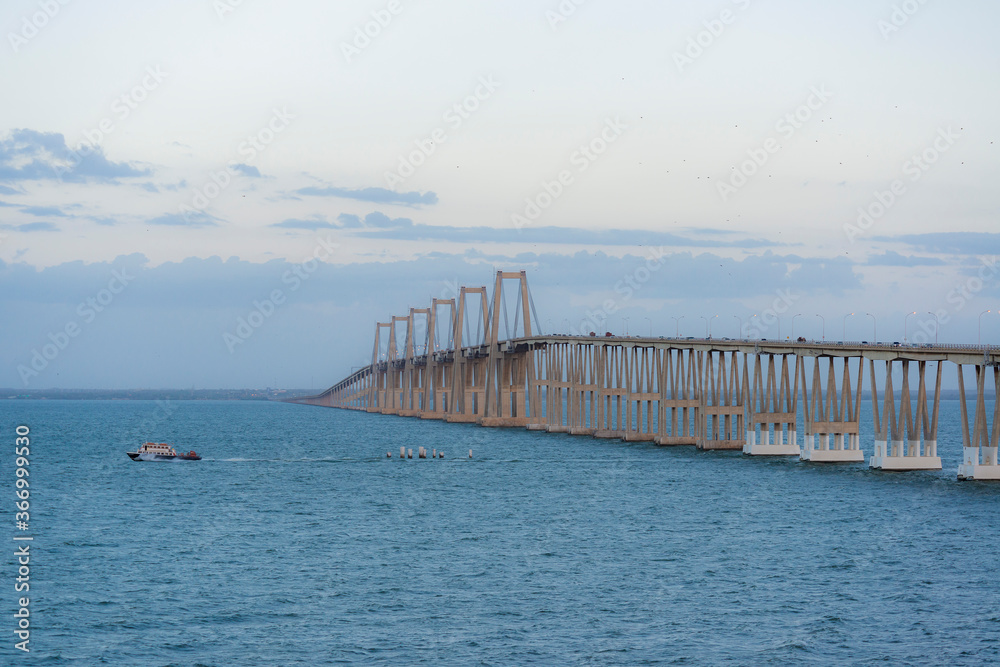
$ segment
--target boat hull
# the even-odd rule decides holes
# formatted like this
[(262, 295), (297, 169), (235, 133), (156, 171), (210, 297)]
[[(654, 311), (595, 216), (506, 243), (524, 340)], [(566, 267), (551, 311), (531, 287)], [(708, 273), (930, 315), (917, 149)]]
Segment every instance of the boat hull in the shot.
[(177, 455), (168, 455), (147, 453), (127, 452), (127, 455), (134, 461), (158, 461), (195, 460), (201, 460), (201, 456)]

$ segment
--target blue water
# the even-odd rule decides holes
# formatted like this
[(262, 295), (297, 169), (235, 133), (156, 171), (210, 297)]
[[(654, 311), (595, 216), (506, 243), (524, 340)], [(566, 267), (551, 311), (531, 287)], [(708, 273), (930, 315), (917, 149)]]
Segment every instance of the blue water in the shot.
[[(513, 664), (855, 664), (974, 665), (1000, 660), (1000, 484), (955, 481), (960, 449), (956, 402), (943, 404), (939, 450), (946, 468), (939, 472), (881, 473), (860, 465), (822, 465), (582, 437), (461, 425), (282, 404), (249, 402), (142, 402), (0, 401), (0, 497), (5, 530), (0, 663), (29, 664), (13, 646), (13, 426), (26, 423), (32, 430), (31, 663), (50, 665), (132, 665)], [(132, 463), (124, 452), (149, 437), (199, 451), (206, 459), (196, 463)], [(398, 460), (399, 444), (444, 450), (445, 460)]]

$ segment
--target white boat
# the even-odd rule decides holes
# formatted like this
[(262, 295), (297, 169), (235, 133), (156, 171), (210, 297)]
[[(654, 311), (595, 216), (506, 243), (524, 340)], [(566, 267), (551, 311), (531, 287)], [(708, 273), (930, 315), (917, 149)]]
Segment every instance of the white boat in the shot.
[(157, 443), (147, 442), (140, 447), (137, 452), (127, 452), (127, 455), (134, 461), (162, 461), (185, 460), (201, 460), (201, 457), (193, 450), (186, 453), (177, 453), (174, 448), (165, 443)]

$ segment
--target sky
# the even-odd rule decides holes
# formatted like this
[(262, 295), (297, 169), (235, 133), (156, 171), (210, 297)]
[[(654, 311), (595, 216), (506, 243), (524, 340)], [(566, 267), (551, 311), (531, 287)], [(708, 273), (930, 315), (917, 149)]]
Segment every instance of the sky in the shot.
[(646, 2), (583, 0), (288, 2), (249, 0), (152, 0), (145, 2), (7, 1), (0, 25), (0, 388), (326, 387), (371, 360), (375, 323), (456, 294), (460, 286), (492, 285), (495, 270), (526, 271), (537, 316), (534, 331), (812, 338), (1000, 344), (1000, 159), (1000, 45), (993, 34), (1000, 6), (985, 1), (847, 0), (838, 3), (744, 0)]

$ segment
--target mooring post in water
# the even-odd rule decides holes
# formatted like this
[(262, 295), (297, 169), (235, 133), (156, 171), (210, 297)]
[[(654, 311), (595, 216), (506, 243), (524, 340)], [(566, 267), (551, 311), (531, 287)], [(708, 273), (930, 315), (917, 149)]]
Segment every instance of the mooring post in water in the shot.
[(413, 458), (413, 451), (411, 447), (409, 450), (408, 448), (408, 458), (411, 459)]
[(403, 459), (405, 458), (405, 453), (406, 455), (405, 448), (406, 447), (400, 447), (400, 458)]

